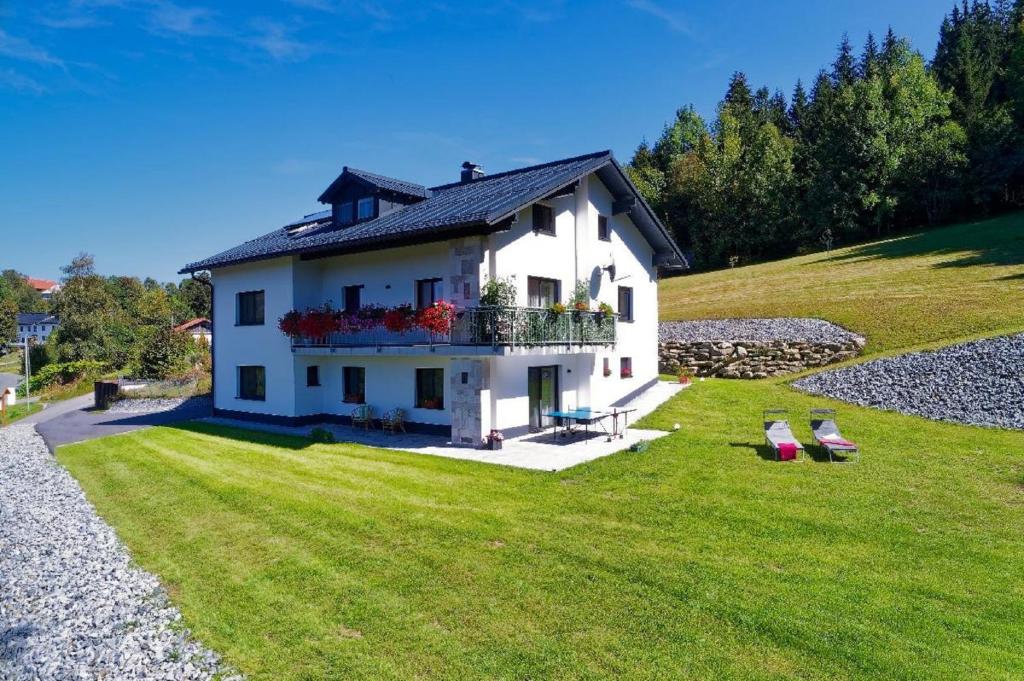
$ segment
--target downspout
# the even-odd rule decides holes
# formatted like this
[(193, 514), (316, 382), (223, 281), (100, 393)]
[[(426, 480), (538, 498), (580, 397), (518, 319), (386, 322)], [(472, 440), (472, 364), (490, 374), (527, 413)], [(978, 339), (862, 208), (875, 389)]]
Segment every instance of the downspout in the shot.
[(211, 358), (211, 399), (212, 409), (216, 409), (215, 398), (215, 382), (216, 378), (215, 365), (215, 357), (214, 346), (215, 340), (213, 331), (214, 327), (214, 312), (215, 302), (214, 289), (212, 281), (212, 271), (209, 279), (196, 278), (195, 272), (191, 272), (190, 277), (194, 280), (209, 287), (210, 293), (210, 316), (211, 332), (209, 341)]

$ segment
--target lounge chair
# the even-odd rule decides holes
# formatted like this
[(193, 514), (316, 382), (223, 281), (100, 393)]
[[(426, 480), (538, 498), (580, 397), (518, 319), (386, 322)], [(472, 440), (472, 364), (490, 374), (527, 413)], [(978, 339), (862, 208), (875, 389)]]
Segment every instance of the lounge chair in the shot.
[(372, 426), (372, 406), (363, 404), (357, 407), (351, 412), (351, 424), (353, 428), (361, 426), (366, 430), (369, 430)]
[(788, 460), (801, 461), (800, 454), (805, 448), (794, 436), (787, 418), (788, 411), (780, 409), (763, 411), (765, 440), (766, 445), (770, 447), (779, 461)]
[[(854, 463), (859, 461), (860, 453), (857, 445), (843, 438), (835, 421), (835, 411), (831, 409), (811, 409), (810, 414), (810, 424), (814, 440), (818, 445), (827, 450), (831, 462), (845, 462)], [(842, 457), (842, 461), (837, 461), (836, 455)]]
[(400, 431), (405, 434), (404, 421), (405, 412), (402, 409), (396, 408), (384, 414), (382, 418), (382, 430), (389, 433), (394, 434)]

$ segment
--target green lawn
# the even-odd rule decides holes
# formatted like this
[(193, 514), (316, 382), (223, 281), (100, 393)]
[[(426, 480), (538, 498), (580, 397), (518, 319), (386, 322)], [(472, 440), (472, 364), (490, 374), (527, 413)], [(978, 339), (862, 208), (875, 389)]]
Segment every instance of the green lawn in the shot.
[(7, 408), (7, 423), (9, 425), (33, 413), (40, 411), (41, 407), (36, 403), (27, 403), (21, 402)]
[(959, 339), (1024, 330), (1024, 212), (986, 221), (957, 225), (900, 238), (790, 259), (740, 268), (681, 277), (663, 282), (660, 289), (660, 307), (662, 319), (687, 319), (770, 316), (811, 316), (829, 319), (868, 336), (868, 354), (942, 342), (947, 344)]
[(622, 453), (560, 473), (540, 473), (349, 445), (312, 445), (308, 441), (197, 425), (185, 429), (159, 428), (60, 448), (57, 453), (142, 566), (160, 575), (196, 635), (254, 679), (423, 678), (652, 678), (823, 679), (1022, 678), (1024, 629), (1024, 433), (956, 426), (837, 404), (844, 430), (864, 446), (864, 462), (855, 466), (774, 463), (760, 449), (760, 409), (781, 404), (799, 415), (825, 401), (796, 393), (780, 382), (706, 381), (681, 394), (647, 420), (652, 427), (684, 426), (642, 454)]

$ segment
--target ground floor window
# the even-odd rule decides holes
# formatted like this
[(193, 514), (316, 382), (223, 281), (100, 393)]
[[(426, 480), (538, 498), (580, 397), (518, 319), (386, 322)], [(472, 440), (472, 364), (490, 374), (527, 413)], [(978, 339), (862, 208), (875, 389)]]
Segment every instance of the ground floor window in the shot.
[(440, 368), (425, 368), (416, 370), (416, 407), (427, 409), (444, 409), (444, 371)]
[(264, 401), (266, 396), (265, 367), (261, 366), (238, 366), (238, 398), (245, 400), (255, 400)]
[(632, 366), (630, 357), (621, 357), (620, 360), (620, 378), (632, 378)]
[(308, 387), (320, 387), (319, 366), (314, 365), (306, 367), (306, 379)]
[(343, 367), (343, 392), (344, 396), (343, 401), (347, 403), (361, 404), (365, 402), (365, 368), (361, 367)]

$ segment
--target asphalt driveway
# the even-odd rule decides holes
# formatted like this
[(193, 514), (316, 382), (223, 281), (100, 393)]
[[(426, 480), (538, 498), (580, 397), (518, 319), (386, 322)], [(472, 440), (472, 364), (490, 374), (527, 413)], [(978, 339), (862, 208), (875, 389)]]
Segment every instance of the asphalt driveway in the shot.
[(49, 406), (41, 412), (22, 419), (20, 423), (34, 423), (38, 432), (52, 453), (60, 445), (84, 441), (158, 425), (163, 425), (211, 416), (210, 400), (206, 399), (189, 400), (174, 409), (141, 414), (111, 413), (93, 410), (93, 395), (87, 395)]

